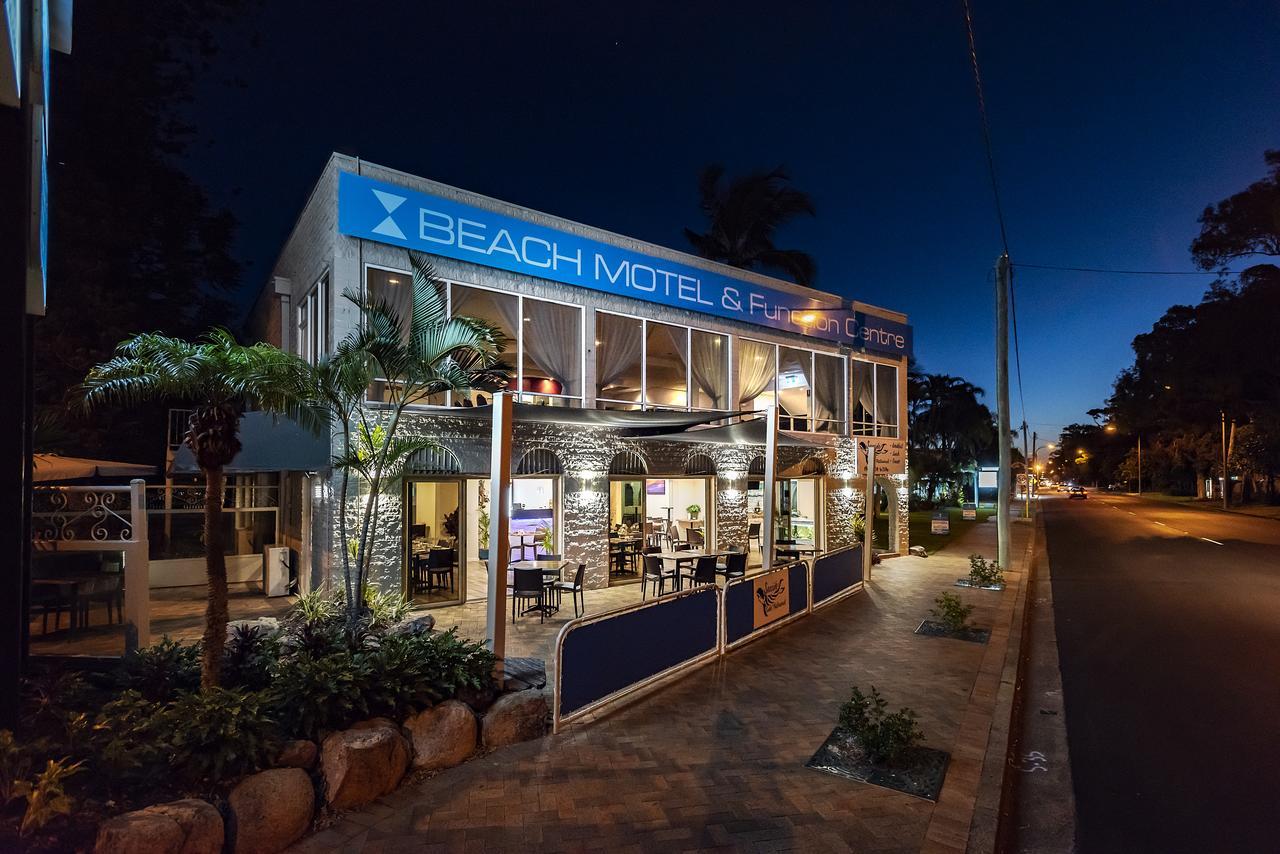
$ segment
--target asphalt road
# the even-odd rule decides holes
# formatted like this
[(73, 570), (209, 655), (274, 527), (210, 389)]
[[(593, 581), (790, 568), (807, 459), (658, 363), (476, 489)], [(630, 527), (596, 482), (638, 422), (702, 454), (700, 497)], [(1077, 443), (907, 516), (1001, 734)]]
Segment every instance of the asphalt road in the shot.
[(1071, 762), (1077, 804), (1079, 845), (1081, 852), (1280, 852), (1280, 522), (1091, 492), (1085, 502), (1056, 496), (1042, 501), (1049, 556)]

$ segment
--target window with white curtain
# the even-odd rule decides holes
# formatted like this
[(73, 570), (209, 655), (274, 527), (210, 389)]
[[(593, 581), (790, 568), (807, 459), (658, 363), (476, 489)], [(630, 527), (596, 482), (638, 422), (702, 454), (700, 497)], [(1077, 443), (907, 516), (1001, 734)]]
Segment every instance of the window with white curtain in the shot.
[(780, 347), (778, 353), (777, 395), (781, 429), (800, 431), (811, 431), (813, 384), (813, 355), (811, 351)]
[(738, 367), (738, 409), (745, 411), (762, 411), (773, 405), (775, 400), (776, 352), (775, 345), (744, 338), (738, 338), (736, 344)]
[(596, 311), (596, 396), (599, 407), (610, 409), (659, 409), (729, 411), (729, 336), (688, 327)]
[(855, 435), (898, 437), (898, 366), (881, 364), (854, 359), (852, 372), (854, 409), (853, 428)]
[(842, 356), (819, 353), (814, 353), (813, 409), (814, 431), (838, 434), (845, 434), (845, 360)]

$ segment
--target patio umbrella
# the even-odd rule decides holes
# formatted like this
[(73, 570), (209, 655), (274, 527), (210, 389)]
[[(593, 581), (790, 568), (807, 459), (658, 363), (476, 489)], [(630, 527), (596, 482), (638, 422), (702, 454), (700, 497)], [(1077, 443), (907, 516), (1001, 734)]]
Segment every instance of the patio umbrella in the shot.
[(33, 480), (37, 482), (46, 482), (74, 480), (96, 477), (140, 477), (157, 473), (155, 466), (115, 461), (63, 456), (54, 454), (33, 454)]

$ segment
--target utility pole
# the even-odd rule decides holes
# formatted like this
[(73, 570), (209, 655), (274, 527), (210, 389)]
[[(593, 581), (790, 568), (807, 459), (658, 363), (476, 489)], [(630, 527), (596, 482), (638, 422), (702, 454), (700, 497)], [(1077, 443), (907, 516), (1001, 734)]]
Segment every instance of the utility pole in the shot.
[[(1037, 431), (1032, 431), (1032, 441), (1031, 445), (1032, 463), (1032, 470), (1035, 471), (1038, 469), (1038, 435)], [(1038, 470), (1037, 473), (1037, 486), (1038, 484)]]
[(1010, 287), (1011, 265), (1007, 253), (1001, 255), (996, 264), (996, 371), (999, 455), (997, 510), (998, 564), (1007, 570), (1010, 566), (1010, 507), (1011, 454), (1010, 435), (1011, 429), (1008, 372), (1008, 298)]
[(1141, 497), (1142, 491), (1142, 436), (1139, 432), (1137, 444), (1137, 495)]
[(1225, 410), (1220, 410), (1221, 420), (1221, 438), (1222, 466), (1221, 487), (1223, 510), (1229, 509), (1229, 504), (1227, 458), (1227, 440)]

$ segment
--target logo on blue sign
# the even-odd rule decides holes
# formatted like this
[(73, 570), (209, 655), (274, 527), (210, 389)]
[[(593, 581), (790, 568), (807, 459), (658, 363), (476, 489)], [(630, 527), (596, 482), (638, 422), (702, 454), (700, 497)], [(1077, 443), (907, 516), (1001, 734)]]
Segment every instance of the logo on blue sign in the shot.
[(911, 354), (911, 326), (737, 279), (725, 274), (651, 256), (437, 196), (344, 172), (339, 175), (339, 231), (343, 234), (594, 290), (816, 337), (841, 344), (894, 355)]

